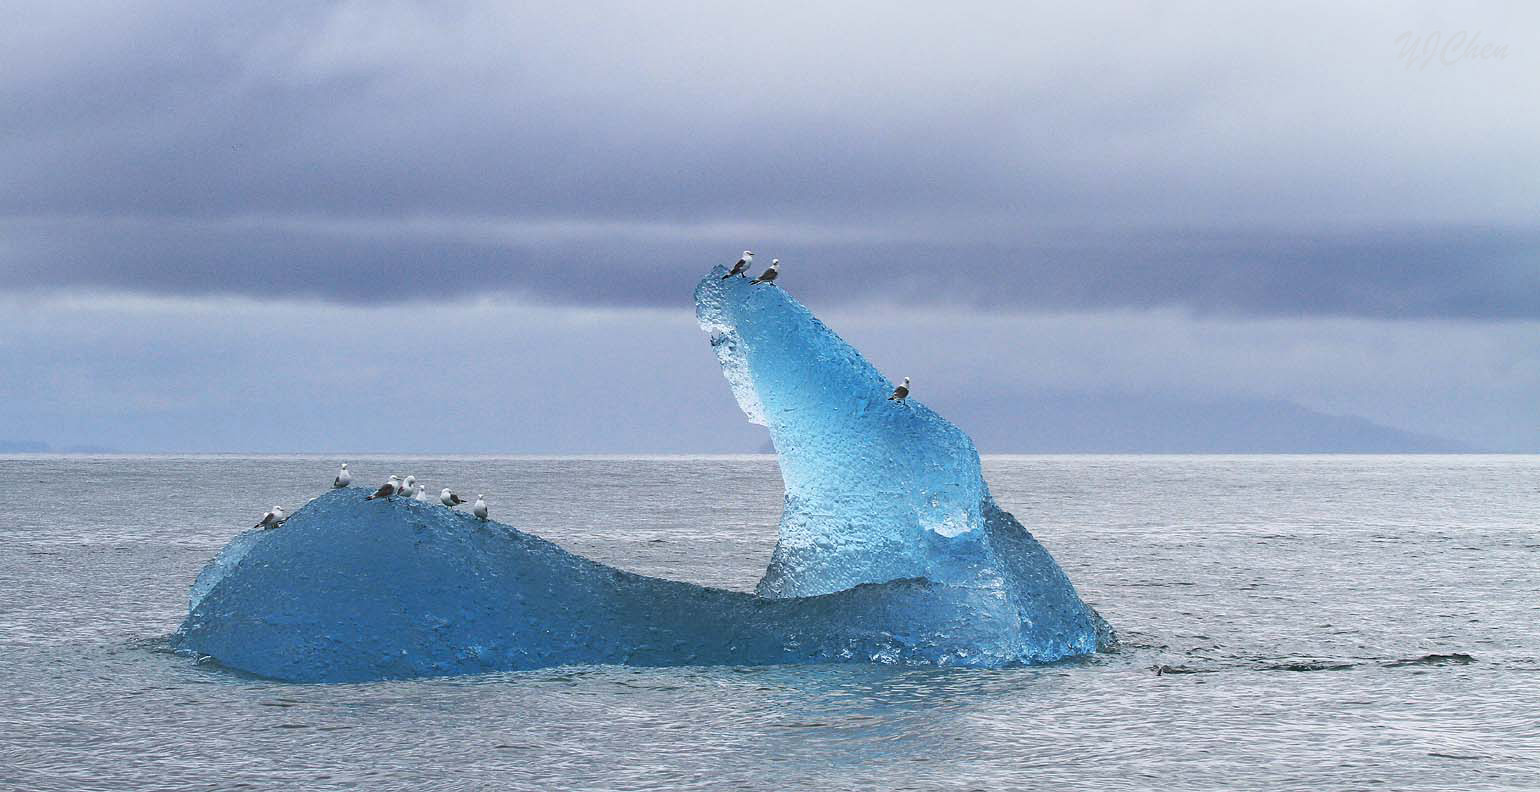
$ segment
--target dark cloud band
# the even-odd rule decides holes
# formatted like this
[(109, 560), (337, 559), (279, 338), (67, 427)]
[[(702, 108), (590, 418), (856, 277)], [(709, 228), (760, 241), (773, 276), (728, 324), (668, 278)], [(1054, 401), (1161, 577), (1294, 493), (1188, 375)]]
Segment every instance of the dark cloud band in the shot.
[(745, 245), (783, 260), (785, 286), (822, 305), (881, 303), (964, 306), (1004, 312), (1171, 308), (1222, 315), (1509, 319), (1540, 318), (1540, 233), (1514, 230), (1455, 228), (1308, 235), (1276, 232), (1111, 232), (1090, 228), (983, 241), (923, 239), (840, 238), (817, 229), (743, 225), (714, 228), (497, 223), (358, 222), (194, 221), (173, 218), (120, 220), (1, 220), (0, 270), (5, 292), (80, 289), (189, 296), (231, 295), (373, 304), (509, 295), (562, 304), (688, 308), (694, 281), (714, 264), (730, 263)]

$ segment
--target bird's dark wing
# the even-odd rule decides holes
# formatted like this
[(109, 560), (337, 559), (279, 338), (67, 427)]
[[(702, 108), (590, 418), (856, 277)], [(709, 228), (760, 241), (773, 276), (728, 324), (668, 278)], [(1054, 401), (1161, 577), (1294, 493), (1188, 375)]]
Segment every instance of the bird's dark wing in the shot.
[(388, 483), (383, 485), (367, 499), (372, 499), (382, 497), (387, 497), (391, 495), (393, 491), (393, 486)]
[(340, 476), (336, 478), (335, 477), (333, 487), (338, 488), (342, 487), (342, 484)]

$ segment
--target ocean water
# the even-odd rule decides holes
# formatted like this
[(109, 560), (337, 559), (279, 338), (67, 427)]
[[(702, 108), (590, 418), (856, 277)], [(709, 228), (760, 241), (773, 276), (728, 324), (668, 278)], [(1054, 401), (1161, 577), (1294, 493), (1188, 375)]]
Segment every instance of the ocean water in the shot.
[[(350, 685), (292, 685), (256, 679), (168, 652), (165, 638), (185, 614), (187, 588), (205, 560), (272, 505), (298, 506), (327, 486), (340, 459), (313, 457), (0, 457), (0, 788), (32, 790), (159, 789), (1173, 789), (1540, 789), (1540, 458), (1515, 456), (987, 457), (983, 467), (997, 501), (1037, 535), (1123, 639), (1121, 651), (1047, 667), (978, 671), (855, 666), (684, 668), (574, 667), (460, 678)], [(372, 483), (393, 471), (488, 498), (495, 518), (598, 560), (637, 572), (750, 591), (770, 558), (781, 491), (772, 456), (673, 458), (349, 458), (357, 482)]]

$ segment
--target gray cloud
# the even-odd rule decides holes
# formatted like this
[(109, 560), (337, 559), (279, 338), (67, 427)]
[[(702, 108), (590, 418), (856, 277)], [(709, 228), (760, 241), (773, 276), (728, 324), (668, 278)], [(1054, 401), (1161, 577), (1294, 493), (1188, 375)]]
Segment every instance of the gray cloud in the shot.
[[(1518, 36), (1540, 19), (1527, 7), (1446, 12), (1442, 6), (1260, 9), (1131, 6), (1099, 14), (1005, 4), (956, 10), (785, 3), (769, 9), (613, 4), (558, 12), (470, 2), (451, 4), (226, 4), (71, 7), (22, 3), (0, 35), (0, 172), (0, 288), (21, 293), (81, 288), (182, 295), (237, 294), (369, 303), (495, 292), (570, 304), (682, 306), (698, 272), (749, 245), (787, 260), (788, 281), (810, 301), (944, 303), (1018, 312), (1171, 306), (1212, 314), (1515, 318), (1540, 316), (1539, 118), (1528, 100), (1540, 42)], [(1509, 45), (1506, 59), (1406, 68), (1394, 40), (1403, 30), (1462, 30)]]

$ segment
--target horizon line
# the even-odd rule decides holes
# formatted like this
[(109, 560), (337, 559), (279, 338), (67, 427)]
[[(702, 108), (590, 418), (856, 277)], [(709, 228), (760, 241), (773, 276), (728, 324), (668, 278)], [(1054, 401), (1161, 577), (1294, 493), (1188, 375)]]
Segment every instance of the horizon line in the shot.
[[(288, 457), (341, 459), (396, 458), (612, 459), (756, 458), (760, 457), (777, 458), (776, 452), (485, 452), (407, 451), (333, 452), (319, 451), (114, 451), (0, 451), (0, 459), (28, 458), (238, 457), (243, 458)], [(1540, 456), (1540, 451), (1503, 450), (1353, 451), (1322, 451), (1009, 451), (979, 452), (980, 457), (1237, 457), (1298, 456), (1370, 457), (1415, 456)]]

